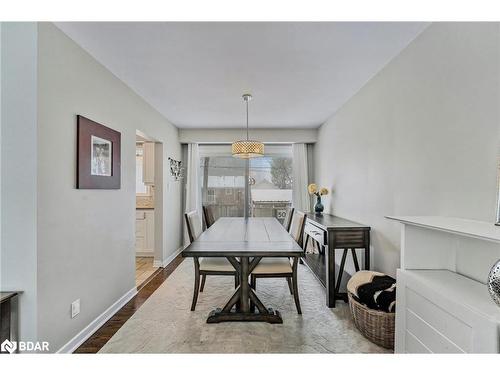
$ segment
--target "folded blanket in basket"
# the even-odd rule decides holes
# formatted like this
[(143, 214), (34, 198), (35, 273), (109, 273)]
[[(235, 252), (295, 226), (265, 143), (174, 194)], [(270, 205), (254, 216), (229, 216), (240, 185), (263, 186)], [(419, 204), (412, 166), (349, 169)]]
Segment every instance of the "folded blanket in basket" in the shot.
[(347, 289), (354, 299), (372, 309), (390, 312), (395, 312), (396, 288), (396, 279), (382, 273), (371, 271), (359, 271), (352, 276), (347, 285)]

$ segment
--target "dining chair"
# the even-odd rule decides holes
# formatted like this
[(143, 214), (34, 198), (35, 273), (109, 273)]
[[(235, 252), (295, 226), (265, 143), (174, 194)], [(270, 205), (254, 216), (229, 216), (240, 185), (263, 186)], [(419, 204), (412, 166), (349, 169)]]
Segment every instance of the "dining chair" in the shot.
[[(207, 275), (232, 276), (235, 278), (235, 287), (239, 285), (238, 274), (234, 268), (226, 258), (218, 258), (212, 257), (200, 258), (194, 257), (195, 275), (194, 288), (191, 311), (195, 310), (198, 297), (198, 292), (203, 292)], [(196, 210), (184, 214), (190, 243), (194, 242), (202, 233), (201, 220), (200, 216)], [(200, 285), (200, 276), (202, 277), (201, 286)]]
[[(292, 261), (288, 258), (276, 258), (263, 258), (254, 269), (251, 274), (251, 287), (256, 291), (256, 283), (258, 278), (286, 278), (290, 292), (293, 295), (298, 315), (301, 314), (301, 310), (298, 289), (297, 267), (299, 258), (295, 256)], [(301, 247), (302, 245), (304, 229), (306, 218), (306, 214), (298, 210), (294, 210), (292, 217), (290, 226), (288, 232)], [(252, 304), (251, 304), (252, 312), (256, 307)]]
[(286, 213), (285, 219), (284, 220), (283, 225), (287, 232), (290, 230), (290, 227), (294, 211), (295, 210), (294, 207), (288, 207)]
[(203, 213), (206, 227), (207, 229), (211, 226), (212, 226), (215, 221), (212, 208), (209, 206), (207, 206), (203, 205), (202, 210), (203, 208)]

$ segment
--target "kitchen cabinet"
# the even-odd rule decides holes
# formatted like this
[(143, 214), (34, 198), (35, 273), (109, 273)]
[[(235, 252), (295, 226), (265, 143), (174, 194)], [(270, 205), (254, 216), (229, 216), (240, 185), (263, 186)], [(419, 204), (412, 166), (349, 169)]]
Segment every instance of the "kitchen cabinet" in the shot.
[(154, 186), (155, 164), (155, 142), (144, 142), (143, 145), (143, 184), (147, 186)]
[(154, 209), (136, 209), (136, 256), (154, 256)]

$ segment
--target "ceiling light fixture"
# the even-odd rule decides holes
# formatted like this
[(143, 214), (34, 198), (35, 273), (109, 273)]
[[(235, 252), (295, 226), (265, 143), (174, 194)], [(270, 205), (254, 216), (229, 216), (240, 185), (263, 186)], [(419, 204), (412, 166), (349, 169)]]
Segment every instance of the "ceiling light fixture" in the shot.
[(250, 100), (252, 100), (252, 94), (244, 94), (242, 97), (246, 104), (246, 127), (247, 132), (246, 140), (240, 140), (232, 143), (232, 156), (235, 157), (245, 159), (264, 156), (264, 145), (261, 141), (249, 140), (249, 132), (248, 109), (248, 105)]

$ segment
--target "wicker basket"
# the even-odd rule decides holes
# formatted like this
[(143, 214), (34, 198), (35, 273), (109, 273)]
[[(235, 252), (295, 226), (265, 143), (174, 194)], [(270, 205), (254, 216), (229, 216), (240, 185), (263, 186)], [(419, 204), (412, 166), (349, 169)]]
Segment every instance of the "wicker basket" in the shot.
[(360, 303), (355, 300), (349, 292), (348, 295), (349, 305), (355, 325), (361, 332), (364, 336), (374, 343), (385, 348), (394, 349), (395, 319), (395, 313), (390, 313), (371, 309)]

